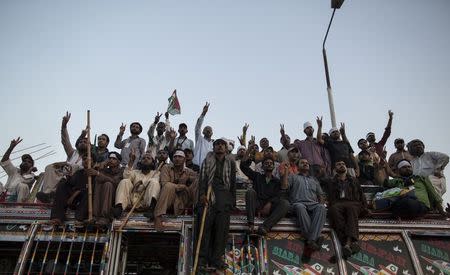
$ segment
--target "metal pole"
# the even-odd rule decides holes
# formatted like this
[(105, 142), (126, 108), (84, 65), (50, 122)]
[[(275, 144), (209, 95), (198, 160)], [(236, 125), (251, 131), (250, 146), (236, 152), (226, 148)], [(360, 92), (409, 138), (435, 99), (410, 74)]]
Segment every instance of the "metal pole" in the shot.
[(71, 255), (72, 250), (76, 235), (76, 231), (74, 231), (72, 237), (70, 247), (69, 249), (67, 258), (65, 267), (64, 274), (65, 275), (67, 274), (70, 261)]
[(35, 238), (37, 231), (37, 226), (38, 225), (34, 224), (30, 226), (27, 240), (26, 242), (19, 258), (19, 261), (16, 266), (14, 274), (22, 274), (25, 270), (26, 262), (31, 252), (33, 242)]
[[(104, 245), (99, 270), (99, 274), (102, 275), (106, 272), (105, 271), (107, 272), (108, 266), (106, 263), (108, 255), (109, 255), (109, 243), (112, 242), (111, 237), (112, 239), (112, 235), (111, 230), (107, 230), (109, 231), (105, 235), (109, 237), (108, 238)], [(106, 265), (106, 267), (104, 266)], [(104, 269), (106, 268), (106, 270)]]
[(40, 240), (39, 236), (42, 232), (42, 225), (38, 224), (39, 225), (36, 225), (40, 227), (39, 234), (38, 232), (36, 239), (37, 237), (36, 243), (32, 256), (29, 266), (28, 270), (27, 275), (30, 275), (30, 271), (31, 272), (35, 257), (38, 247)]
[(95, 237), (93, 247), (91, 258), (89, 273), (89, 275), (93, 274), (92, 273), (93, 265), (95, 256), (95, 252), (98, 239), (99, 229), (97, 228)]
[(332, 127), (336, 127), (336, 119), (334, 106), (334, 102), (332, 92), (330, 77), (329, 73), (327, 57), (325, 47), (325, 45), (328, 35), (334, 16), (336, 9), (334, 7), (333, 12), (327, 29), (323, 42), (323, 48), (322, 50), (324, 63), (325, 71), (327, 85), (328, 103), (329, 101), (330, 114)]
[(82, 259), (83, 252), (87, 236), (87, 227), (85, 230), (84, 236), (83, 238), (81, 247), (79, 256), (78, 261), (76, 272), (76, 274), (79, 274), (80, 267)]
[(114, 253), (115, 254), (113, 264), (113, 269), (111, 274), (114, 275), (116, 275), (118, 272), (118, 267), (120, 259), (120, 254), (122, 245), (122, 232), (120, 231), (116, 233), (118, 233), (118, 237)]
[(53, 235), (55, 230), (55, 226), (52, 227), (52, 233), (51, 231), (50, 238), (49, 237), (48, 242), (44, 256), (42, 263), (41, 269), (39, 275), (42, 275), (43, 273), (46, 262), (46, 261), (48, 254), (49, 249), (51, 244), (52, 238), (53, 240)]
[(54, 262), (53, 270), (52, 271), (52, 275), (54, 275), (56, 270), (56, 267), (58, 263), (58, 260), (62, 244), (65, 237), (65, 235), (66, 225), (63, 225), (63, 231), (61, 235), (60, 241), (58, 247)]

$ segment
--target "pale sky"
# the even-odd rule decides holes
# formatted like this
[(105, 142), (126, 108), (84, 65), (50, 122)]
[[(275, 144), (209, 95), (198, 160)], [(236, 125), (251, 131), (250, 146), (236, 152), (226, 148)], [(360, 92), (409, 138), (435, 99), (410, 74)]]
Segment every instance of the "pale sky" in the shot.
[[(176, 129), (180, 122), (187, 122), (189, 130), (188, 136), (193, 139), (195, 122), (206, 100), (211, 103), (204, 125), (212, 125), (215, 137), (237, 138), (245, 121), (250, 124), (249, 132), (258, 138), (268, 137), (275, 149), (279, 150), (279, 124), (284, 123), (290, 138), (305, 138), (301, 127), (306, 120), (315, 123), (316, 115), (323, 115), (325, 131), (331, 127), (321, 49), (323, 39), (332, 11), (328, 0), (302, 1), (16, 1), (0, 1), (0, 79), (2, 131), (0, 138), (0, 155), (8, 148), (11, 139), (19, 136), (24, 139), (16, 150), (44, 142), (58, 153), (35, 163), (41, 173), (48, 163), (65, 160), (65, 154), (60, 142), (61, 119), (67, 110), (72, 113), (69, 130), (73, 143), (86, 123), (86, 110), (91, 109), (92, 136), (105, 132), (114, 141), (122, 122), (139, 121), (145, 129), (141, 137), (149, 140), (145, 133), (157, 112), (164, 112), (173, 89), (177, 89), (182, 109), (181, 115), (170, 118)], [(345, 121), (348, 135), (355, 149), (357, 140), (373, 130), (380, 139), (387, 121), (389, 108), (395, 112), (392, 133), (387, 149), (392, 154), (394, 138), (401, 137), (408, 141), (414, 138), (422, 138), (428, 151), (450, 153), (448, 96), (450, 54), (449, 25), (450, 0), (349, 1), (336, 13), (327, 44), (327, 49), (338, 124)], [(32, 155), (36, 158), (46, 150)], [(114, 150), (112, 141), (108, 149)], [(444, 201), (450, 201), (447, 193)], [(448, 167), (445, 175), (450, 176)]]

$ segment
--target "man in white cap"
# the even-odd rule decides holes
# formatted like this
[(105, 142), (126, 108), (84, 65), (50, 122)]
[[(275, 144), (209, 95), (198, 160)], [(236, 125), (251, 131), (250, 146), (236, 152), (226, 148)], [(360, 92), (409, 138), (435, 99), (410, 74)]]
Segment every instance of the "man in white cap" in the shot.
[(103, 225), (109, 223), (112, 217), (111, 206), (114, 204), (116, 189), (119, 183), (123, 178), (123, 173), (124, 169), (120, 165), (121, 159), (121, 155), (117, 152), (109, 152), (107, 163), (105, 163), (105, 167), (97, 171), (95, 175), (94, 182), (93, 213), (95, 219), (97, 224)]
[(411, 164), (413, 169), (413, 174), (426, 177), (431, 181), (437, 192), (441, 195), (445, 193), (446, 189), (446, 180), (443, 173), (444, 170), (449, 161), (449, 156), (446, 154), (438, 152), (424, 152), (425, 147), (423, 142), (418, 139), (414, 139), (408, 143), (407, 147), (409, 152), (412, 156)]
[(298, 147), (301, 157), (307, 160), (310, 165), (310, 173), (312, 176), (316, 176), (320, 174), (320, 170), (331, 171), (331, 165), (328, 151), (325, 147), (321, 145), (313, 135), (314, 133), (314, 129), (312, 123), (308, 121), (303, 124), (303, 131), (307, 137), (303, 140), (295, 140), (294, 144)]
[(397, 170), (400, 177), (386, 181), (387, 187), (394, 187), (405, 188), (413, 186), (414, 188), (415, 196), (404, 196), (395, 201), (391, 207), (391, 211), (395, 217), (399, 217), (405, 219), (412, 219), (423, 216), (429, 211), (435, 209), (439, 211), (442, 215), (445, 215), (442, 206), (442, 199), (439, 194), (437, 194), (430, 181), (425, 177), (417, 175), (413, 175), (413, 168), (408, 160), (401, 160), (397, 165)]
[(159, 198), (156, 205), (154, 213), (155, 219), (155, 227), (158, 231), (163, 229), (162, 219), (162, 215), (166, 214), (167, 210), (172, 207), (175, 215), (179, 215), (183, 214), (186, 208), (192, 208), (197, 188), (198, 174), (190, 169), (185, 167), (185, 154), (183, 150), (176, 150), (173, 156), (173, 162), (164, 166), (161, 170), (160, 179), (161, 189)]

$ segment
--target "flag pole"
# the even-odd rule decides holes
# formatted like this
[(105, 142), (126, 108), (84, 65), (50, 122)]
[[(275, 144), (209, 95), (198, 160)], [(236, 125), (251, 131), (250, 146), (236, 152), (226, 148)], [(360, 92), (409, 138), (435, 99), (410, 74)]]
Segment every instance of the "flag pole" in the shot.
[[(87, 110), (87, 141), (88, 139), (87, 146), (87, 154), (88, 160), (87, 158), (88, 163), (87, 164), (89, 170), (92, 166), (91, 152), (90, 133), (90, 110)], [(92, 193), (92, 176), (89, 175), (88, 178), (88, 218), (89, 222), (91, 222), (93, 218)]]

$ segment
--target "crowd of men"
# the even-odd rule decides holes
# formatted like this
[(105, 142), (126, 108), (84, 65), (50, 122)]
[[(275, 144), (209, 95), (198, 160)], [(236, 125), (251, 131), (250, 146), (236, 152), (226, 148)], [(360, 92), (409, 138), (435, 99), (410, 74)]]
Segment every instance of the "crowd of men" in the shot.
[[(322, 117), (316, 117), (317, 130), (310, 121), (303, 124), (304, 139), (293, 140), (285, 133), (284, 124), (280, 126), (281, 150), (275, 151), (266, 138), (262, 138), (258, 146), (253, 135), (247, 143), (248, 124), (244, 125), (242, 134), (238, 137), (240, 145), (234, 155), (234, 141), (224, 138), (213, 139), (213, 130), (211, 126), (201, 127), (210, 106), (206, 103), (195, 125), (195, 142), (187, 137), (188, 127), (185, 123), (179, 124), (178, 133), (170, 127), (169, 114), (165, 113), (165, 122), (160, 121), (162, 114), (157, 113), (147, 133), (148, 143), (140, 135), (144, 129), (139, 122), (130, 123), (130, 136), (125, 138), (126, 125), (121, 125), (113, 146), (120, 151), (109, 151), (108, 146), (110, 140), (107, 134), (100, 135), (95, 145), (90, 145), (86, 135), (88, 129), (83, 130), (73, 146), (69, 138), (67, 126), (71, 116), (69, 112), (62, 118), (61, 141), (67, 156), (66, 161), (51, 164), (46, 167), (41, 179), (41, 185), (36, 197), (37, 201), (52, 204), (51, 222), (56, 225), (64, 223), (66, 208), (74, 208), (76, 221), (83, 222), (88, 218), (88, 178), (92, 178), (93, 192), (93, 217), (97, 224), (108, 224), (133, 206), (145, 212), (145, 216), (154, 222), (156, 230), (164, 230), (164, 215), (170, 213), (177, 215), (195, 212), (197, 225), (203, 222), (205, 228), (199, 254), (199, 266), (209, 265), (218, 268), (226, 267), (223, 259), (230, 221), (230, 215), (236, 208), (236, 189), (245, 189), (246, 212), (249, 232), (262, 235), (266, 234), (288, 213), (295, 217), (307, 245), (312, 250), (319, 250), (322, 242), (321, 232), (327, 216), (341, 243), (343, 256), (347, 257), (359, 251), (358, 238), (358, 218), (370, 214), (371, 202), (367, 202), (362, 187), (368, 185), (375, 185), (385, 188), (406, 188), (414, 190), (414, 194), (397, 198), (388, 209), (394, 217), (404, 219), (420, 218), (432, 210), (443, 215), (442, 196), (446, 191), (446, 182), (443, 172), (449, 160), (448, 154), (436, 152), (426, 152), (424, 143), (416, 138), (408, 142), (405, 150), (405, 141), (398, 137), (394, 142), (396, 151), (388, 157), (384, 148), (390, 136), (393, 117), (393, 113), (389, 110), (387, 125), (381, 139), (377, 141), (374, 133), (370, 132), (357, 143), (360, 150), (356, 155), (347, 137), (344, 124), (339, 128), (331, 128), (328, 133), (322, 133)], [(26, 202), (36, 178), (33, 157), (27, 153), (23, 155), (20, 167), (14, 167), (9, 156), (22, 140), (18, 138), (13, 140), (1, 160), (1, 165), (8, 175), (7, 183), (0, 187), (3, 201)], [(264, 216), (264, 222), (255, 229), (255, 217), (258, 213)], [(201, 221), (202, 213), (207, 208), (206, 220)]]

